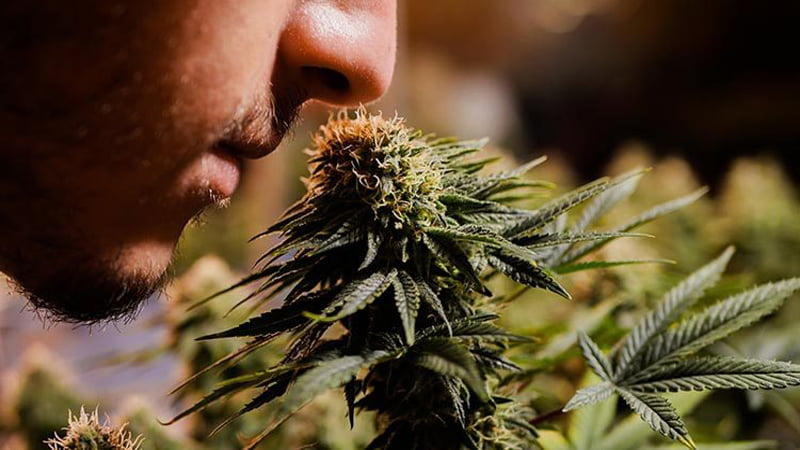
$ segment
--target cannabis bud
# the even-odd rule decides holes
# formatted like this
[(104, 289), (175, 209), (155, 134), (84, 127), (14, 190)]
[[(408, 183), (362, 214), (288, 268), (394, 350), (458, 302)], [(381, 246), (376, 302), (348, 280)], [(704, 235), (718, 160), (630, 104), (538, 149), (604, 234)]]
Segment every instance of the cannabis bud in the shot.
[(101, 425), (96, 408), (90, 415), (81, 407), (80, 414), (75, 416), (69, 411), (68, 426), (63, 429), (67, 433), (62, 437), (57, 434), (54, 438), (50, 439), (45, 442), (51, 450), (138, 450), (141, 446), (143, 438), (140, 436), (133, 438), (131, 433), (125, 431), (125, 424), (117, 428), (111, 426), (107, 420)]

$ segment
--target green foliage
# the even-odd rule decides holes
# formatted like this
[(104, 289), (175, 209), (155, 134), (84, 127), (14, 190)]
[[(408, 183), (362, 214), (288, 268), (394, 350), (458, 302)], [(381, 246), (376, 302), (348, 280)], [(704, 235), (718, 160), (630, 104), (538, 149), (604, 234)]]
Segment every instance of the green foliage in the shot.
[(700, 299), (719, 279), (733, 252), (730, 248), (718, 258), (695, 272), (668, 292), (659, 303), (612, 351), (608, 357), (602, 353), (596, 344), (584, 333), (579, 336), (580, 348), (590, 368), (601, 378), (602, 383), (579, 390), (566, 406), (565, 411), (587, 406), (604, 400), (616, 393), (654, 430), (691, 448), (696, 448), (683, 422), (669, 402), (657, 394), (667, 392), (736, 388), (741, 389), (777, 389), (800, 384), (800, 365), (783, 362), (750, 360), (742, 358), (715, 356), (694, 356), (701, 350), (773, 312), (790, 296), (800, 289), (800, 277), (759, 286), (729, 297), (690, 315), (682, 321), (678, 319)]
[[(288, 417), (325, 390), (343, 387), (351, 421), (356, 410), (377, 412), (380, 429), (369, 448), (529, 448), (537, 431), (529, 424), (534, 412), (527, 406), (498, 394), (508, 373), (520, 368), (502, 355), (511, 345), (529, 341), (490, 323), (498, 317), (493, 312), (513, 296), (493, 296), (486, 283), (498, 273), (515, 282), (571, 298), (554, 274), (591, 268), (652, 261), (578, 261), (618, 237), (646, 237), (629, 231), (694, 199), (697, 194), (654, 209), (616, 230), (604, 233), (587, 229), (631, 193), (643, 171), (594, 182), (531, 210), (515, 207), (511, 190), (549, 188), (550, 183), (525, 179), (521, 176), (544, 161), (543, 157), (511, 171), (485, 176), (482, 171), (491, 161), (470, 159), (486, 141), (462, 142), (425, 135), (404, 125), (401, 119), (367, 115), (362, 109), (354, 117), (336, 116), (314, 137), (306, 195), (262, 235), (280, 231), (284, 239), (262, 257), (253, 274), (223, 292), (254, 283), (256, 288), (240, 302), (251, 301), (260, 306), (281, 294), (282, 304), (227, 330), (204, 336), (202, 340), (235, 337), (250, 339), (235, 355), (241, 357), (285, 334), (294, 336), (282, 360), (274, 366), (224, 381), (200, 401), (176, 417), (174, 421), (243, 390), (256, 390), (251, 401), (221, 424), (275, 401), (272, 419), (247, 447), (252, 449)], [(585, 203), (582, 215), (570, 225), (565, 214)], [(233, 359), (230, 355), (214, 365), (224, 367)]]

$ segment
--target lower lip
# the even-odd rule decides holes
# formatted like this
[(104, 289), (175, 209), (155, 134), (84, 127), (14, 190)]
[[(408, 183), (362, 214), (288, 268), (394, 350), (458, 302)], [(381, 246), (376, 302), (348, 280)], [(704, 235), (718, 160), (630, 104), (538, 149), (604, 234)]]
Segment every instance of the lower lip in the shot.
[(218, 200), (228, 198), (233, 195), (239, 183), (241, 172), (241, 164), (240, 160), (230, 153), (222, 149), (215, 149), (203, 155), (202, 163), (205, 183), (210, 195)]

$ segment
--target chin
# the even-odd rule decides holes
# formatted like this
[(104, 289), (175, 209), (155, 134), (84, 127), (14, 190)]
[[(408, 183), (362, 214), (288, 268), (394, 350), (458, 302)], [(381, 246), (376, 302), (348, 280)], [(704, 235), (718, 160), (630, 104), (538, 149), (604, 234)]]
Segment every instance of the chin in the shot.
[(161, 289), (168, 278), (167, 274), (174, 248), (174, 244), (148, 243), (131, 244), (124, 250), (93, 261), (82, 259), (76, 260), (48, 273), (37, 280), (21, 280), (23, 294), (28, 298), (32, 306), (48, 320), (72, 323), (90, 324), (99, 322), (126, 321), (134, 318), (145, 302)]

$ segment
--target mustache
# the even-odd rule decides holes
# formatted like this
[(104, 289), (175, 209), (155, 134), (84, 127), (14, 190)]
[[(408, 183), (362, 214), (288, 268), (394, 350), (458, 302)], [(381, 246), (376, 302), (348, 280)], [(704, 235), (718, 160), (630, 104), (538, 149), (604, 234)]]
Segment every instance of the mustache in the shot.
[(274, 150), (298, 120), (302, 106), (309, 97), (307, 90), (297, 85), (289, 85), (275, 90), (271, 93), (266, 89), (262, 89), (260, 95), (256, 96), (252, 102), (240, 111), (226, 128), (220, 141), (221, 145), (236, 149), (243, 157), (256, 158), (264, 156)]

